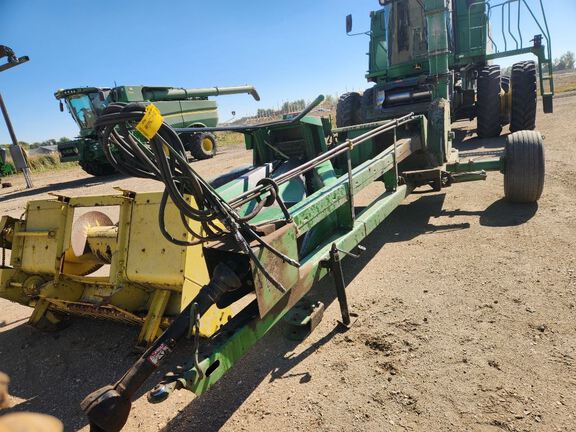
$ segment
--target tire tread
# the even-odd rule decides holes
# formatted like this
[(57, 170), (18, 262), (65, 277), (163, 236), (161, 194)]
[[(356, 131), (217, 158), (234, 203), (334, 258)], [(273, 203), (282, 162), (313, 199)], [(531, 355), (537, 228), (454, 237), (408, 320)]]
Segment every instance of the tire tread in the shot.
[(545, 174), (545, 164), (543, 140), (539, 132), (523, 130), (508, 135), (505, 152), (505, 161), (504, 190), (506, 199), (512, 202), (525, 203), (532, 203), (538, 201), (543, 191)]

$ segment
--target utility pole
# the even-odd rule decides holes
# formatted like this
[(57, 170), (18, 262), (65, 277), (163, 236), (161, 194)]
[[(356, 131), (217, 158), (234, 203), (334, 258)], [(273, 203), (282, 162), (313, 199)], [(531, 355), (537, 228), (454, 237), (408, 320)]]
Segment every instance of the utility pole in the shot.
[[(25, 179), (27, 188), (32, 188), (33, 186), (30, 174), (30, 171), (27, 160), (22, 149), (19, 145), (5, 104), (1, 94), (0, 95), (0, 107), (8, 130), (12, 141), (10, 148), (12, 159), (17, 170), (21, 170)], [(29, 61), (29, 56), (16, 57), (13, 50), (6, 46), (0, 45), (0, 58), (7, 57), (8, 62), (0, 66), (0, 72), (4, 71), (11, 68)]]

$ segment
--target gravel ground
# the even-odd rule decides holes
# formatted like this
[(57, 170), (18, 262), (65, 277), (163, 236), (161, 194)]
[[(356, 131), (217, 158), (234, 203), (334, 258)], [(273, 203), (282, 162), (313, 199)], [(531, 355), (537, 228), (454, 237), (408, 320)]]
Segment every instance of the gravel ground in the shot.
[[(343, 333), (337, 325), (339, 308), (328, 280), (316, 288), (314, 295), (328, 306), (323, 321), (312, 335), (299, 345), (282, 337), (282, 325), (275, 329), (208, 393), (195, 401), (188, 392), (178, 392), (162, 405), (149, 405), (142, 393), (136, 401), (125, 431), (258, 431), (262, 430), (383, 431), (425, 430), (436, 431), (571, 431), (576, 429), (576, 223), (573, 215), (576, 209), (576, 137), (571, 124), (576, 121), (576, 96), (557, 98), (555, 115), (539, 114), (538, 127), (545, 136), (547, 173), (544, 195), (537, 205), (511, 205), (502, 200), (503, 178), (493, 172), (485, 182), (456, 185), (439, 193), (413, 195), (363, 243), (367, 250), (358, 260), (346, 259), (345, 266), (351, 310), (358, 315), (352, 328)], [(68, 430), (89, 430), (77, 404), (89, 392), (118, 378), (135, 359), (132, 348), (138, 330), (111, 323), (79, 319), (58, 334), (43, 334), (25, 325), (31, 309), (0, 300), (0, 318), (9, 324), (0, 330), (0, 369), (10, 375), (14, 410), (32, 410), (55, 415), (64, 421)], [(0, 214), (21, 215), (27, 200), (46, 196), (50, 192), (72, 195), (109, 193), (113, 186), (139, 191), (159, 189), (156, 182), (117, 177), (102, 180), (88, 177), (78, 169), (35, 175), (36, 190), (17, 190), (0, 195)], [(212, 160), (193, 163), (200, 173), (209, 177), (251, 160), (250, 155), (239, 146), (229, 148)], [(458, 135), (469, 140), (462, 145), (465, 150), (486, 144), (473, 139), (474, 124), (458, 123)], [(148, 390), (160, 375), (150, 381)]]

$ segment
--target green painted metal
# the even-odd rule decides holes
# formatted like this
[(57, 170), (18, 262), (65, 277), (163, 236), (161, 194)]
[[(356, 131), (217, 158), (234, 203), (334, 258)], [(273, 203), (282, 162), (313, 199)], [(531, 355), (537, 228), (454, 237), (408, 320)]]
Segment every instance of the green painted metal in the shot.
[[(399, 0), (386, 3), (381, 9), (371, 12), (371, 21), (368, 70), (366, 78), (376, 85), (369, 90), (360, 110), (363, 122), (394, 118), (409, 112), (427, 114), (431, 100), (446, 99), (450, 104), (449, 110), (445, 110), (451, 119), (474, 118), (475, 112), (476, 72), (490, 61), (522, 54), (533, 54), (538, 60), (541, 95), (545, 98), (544, 111), (551, 112), (554, 87), (552, 70), (551, 39), (542, 0), (531, 0), (539, 3), (541, 15), (525, 0), (504, 0), (494, 3), (484, 0)], [(442, 147), (446, 147), (443, 130), (435, 131), (430, 131), (430, 146), (439, 149), (435, 154), (442, 160)], [(522, 20), (533, 20), (543, 37), (522, 34)]]
[[(396, 208), (412, 190), (412, 185), (398, 185), (398, 165), (410, 159), (413, 155), (426, 150), (426, 133), (420, 130), (428, 125), (423, 116), (415, 116), (408, 122), (416, 127), (409, 137), (397, 138), (398, 132), (385, 132), (356, 146), (371, 149), (358, 152), (363, 158), (348, 174), (345, 161), (338, 156), (317, 164), (310, 172), (317, 182), (310, 182), (314, 192), (289, 208), (290, 223), (262, 238), (292, 258), (299, 258), (300, 268), (289, 267), (267, 251), (263, 260), (269, 270), (280, 279), (287, 290), (284, 294), (264, 283), (255, 275), (254, 282), (260, 316), (249, 320), (233, 330), (227, 339), (216, 343), (211, 352), (199, 364), (199, 369), (192, 363), (176, 374), (169, 375), (166, 379), (169, 386), (183, 387), (199, 395), (208, 390), (247, 352), (320, 280), (329, 274), (329, 268), (324, 264), (329, 258), (332, 245), (344, 252), (350, 252)], [(270, 139), (277, 148), (288, 150), (280, 138), (286, 140), (294, 157), (302, 156), (301, 162), (320, 156), (328, 150), (325, 140), (325, 123), (304, 118), (300, 123), (263, 128), (247, 134), (247, 142), (254, 152), (254, 160), (264, 165), (279, 156), (269, 151)], [(371, 184), (386, 181), (386, 190), (352, 216), (351, 193), (358, 193)], [(249, 189), (246, 179), (241, 178), (219, 188), (217, 192), (228, 201)], [(265, 207), (259, 216), (251, 221), (256, 226), (283, 219), (282, 213), (275, 207)], [(335, 130), (339, 137), (350, 138), (350, 131), (359, 136), (379, 126), (383, 127), (390, 124), (394, 127), (394, 122), (385, 122), (362, 127)], [(380, 143), (380, 150), (374, 143), (379, 139), (385, 140), (386, 144)], [(317, 142), (316, 137), (322, 137), (322, 143)], [(279, 177), (272, 173), (271, 179)], [(294, 249), (298, 243), (298, 254)]]
[(337, 233), (324, 240), (323, 246), (319, 247), (315, 253), (301, 262), (301, 277), (296, 288), (292, 289), (290, 294), (269, 313), (263, 318), (241, 328), (222, 345), (216, 348), (212, 354), (200, 363), (200, 367), (203, 371), (212, 370), (210, 375), (200, 378), (195, 368), (188, 368), (181, 375), (185, 388), (199, 395), (207, 391), (230, 369), (272, 328), (281, 320), (284, 316), (312, 287), (316, 283), (328, 274), (328, 269), (320, 264), (328, 258), (331, 245), (336, 242), (338, 249), (348, 252), (354, 248), (388, 216), (397, 207), (409, 193), (409, 189), (405, 186), (401, 186), (394, 192), (384, 192), (374, 203), (358, 214), (352, 230), (341, 233)]
[(497, 158), (492, 158), (476, 160), (472, 160), (464, 162), (458, 162), (447, 164), (445, 168), (447, 172), (456, 173), (460, 173), (478, 171), (498, 171), (502, 172), (504, 167), (504, 157), (499, 157)]

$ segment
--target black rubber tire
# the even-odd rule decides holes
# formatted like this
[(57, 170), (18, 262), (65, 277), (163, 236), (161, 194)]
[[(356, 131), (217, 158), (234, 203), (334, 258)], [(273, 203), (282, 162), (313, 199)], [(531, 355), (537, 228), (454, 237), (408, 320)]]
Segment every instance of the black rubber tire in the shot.
[(512, 93), (510, 129), (513, 132), (524, 130), (534, 130), (536, 117), (537, 92), (536, 77), (536, 65), (534, 61), (524, 61), (513, 65), (511, 79), (511, 89)]
[[(510, 77), (506, 75), (502, 75), (504, 76), (501, 76), (501, 88), (504, 93), (507, 94), (510, 92)], [(509, 124), (510, 122), (510, 112), (504, 113), (502, 113), (502, 105), (501, 108), (501, 125), (504, 126)]]
[(500, 82), (502, 90), (507, 93), (510, 91), (510, 76), (506, 75), (502, 75), (501, 78)]
[(369, 115), (371, 111), (373, 111), (375, 106), (374, 101), (374, 87), (365, 90), (361, 98), (360, 123), (367, 123), (369, 120)]
[[(197, 133), (190, 137), (188, 149), (193, 157), (198, 160), (210, 159), (210, 158), (214, 157), (217, 151), (217, 139), (213, 134), (209, 133)], [(210, 145), (208, 147), (205, 143), (205, 139), (206, 140), (210, 141)]]
[(505, 149), (504, 190), (505, 196), (508, 201), (520, 203), (535, 203), (540, 197), (543, 190), (545, 174), (545, 162), (543, 140), (541, 134), (536, 131), (520, 131), (508, 135)]
[(359, 93), (355, 92), (349, 92), (351, 93), (346, 93), (341, 96), (338, 101), (336, 111), (336, 119), (337, 127), (345, 127), (355, 125), (361, 123), (360, 113), (361, 107), (361, 97)]
[(500, 66), (496, 65), (489, 65), (480, 69), (477, 81), (477, 100), (476, 105), (477, 127), (477, 135), (482, 138), (487, 138), (496, 137), (500, 135), (502, 129), (500, 117)]
[(111, 165), (107, 163), (96, 162), (92, 161), (80, 161), (79, 164), (84, 171), (89, 174), (96, 177), (100, 177), (109, 176), (117, 173), (116, 169)]

